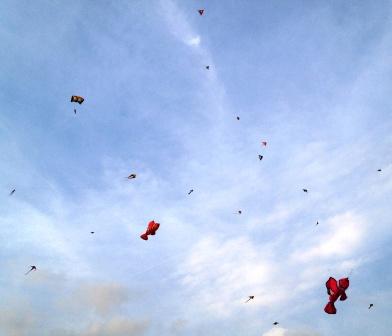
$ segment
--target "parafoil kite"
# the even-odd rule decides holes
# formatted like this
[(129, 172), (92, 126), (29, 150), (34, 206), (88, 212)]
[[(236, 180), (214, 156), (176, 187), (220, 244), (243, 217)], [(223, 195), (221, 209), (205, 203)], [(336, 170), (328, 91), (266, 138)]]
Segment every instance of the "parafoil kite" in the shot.
[(158, 222), (157, 224), (154, 220), (149, 222), (146, 231), (139, 237), (144, 240), (148, 240), (148, 235), (155, 235), (155, 234), (158, 229), (160, 225)]
[[(71, 96), (71, 102), (73, 102), (81, 104), (84, 102), (84, 98), (80, 96)], [(76, 115), (76, 109), (75, 107), (74, 112)]]
[(345, 292), (348, 289), (349, 285), (349, 279), (347, 278), (343, 278), (338, 281), (340, 282), (337, 282), (335, 278), (330, 277), (327, 281), (326, 284), (327, 292), (329, 296), (329, 301), (325, 307), (324, 310), (327, 314), (336, 314), (336, 309), (334, 303), (339, 299), (341, 300), (339, 301), (344, 301), (348, 298)]

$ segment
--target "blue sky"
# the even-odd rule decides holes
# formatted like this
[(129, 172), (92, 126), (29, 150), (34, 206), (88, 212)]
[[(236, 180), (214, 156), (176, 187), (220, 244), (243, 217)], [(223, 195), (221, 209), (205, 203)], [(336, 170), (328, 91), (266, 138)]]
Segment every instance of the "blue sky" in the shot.
[[(0, 214), (0, 336), (242, 335), (263, 336), (389, 335), (391, 328), (392, 273), (391, 269), (392, 113), (390, 105), (392, 28), (390, 1), (315, 2), (309, 1), (149, 1), (1, 1), (0, 6), (0, 140)], [(351, 274), (347, 302), (337, 302), (338, 315), (330, 316), (322, 312), (327, 300), (325, 284), (329, 276), (342, 277)], [(156, 236), (145, 242), (138, 237), (152, 218), (162, 224)], [(86, 98), (74, 116), (70, 95), (81, 95)], [(123, 178), (134, 171), (138, 177), (130, 182)], [(30, 265), (37, 265), (38, 271), (24, 275)], [(253, 302), (243, 304), (248, 295), (255, 295)], [(261, 146), (261, 140), (269, 141), (266, 148)], [(205, 8), (203, 17), (196, 11)]]

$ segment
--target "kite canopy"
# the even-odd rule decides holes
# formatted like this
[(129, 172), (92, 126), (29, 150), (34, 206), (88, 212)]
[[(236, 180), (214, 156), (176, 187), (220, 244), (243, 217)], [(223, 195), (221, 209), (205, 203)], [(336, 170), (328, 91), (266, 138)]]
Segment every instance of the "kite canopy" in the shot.
[(80, 96), (72, 96), (71, 98), (71, 102), (73, 102), (81, 104), (84, 102), (84, 98)]
[(144, 240), (148, 240), (148, 235), (155, 235), (155, 234), (158, 229), (160, 225), (158, 222), (157, 224), (154, 220), (149, 222), (146, 231), (139, 237)]

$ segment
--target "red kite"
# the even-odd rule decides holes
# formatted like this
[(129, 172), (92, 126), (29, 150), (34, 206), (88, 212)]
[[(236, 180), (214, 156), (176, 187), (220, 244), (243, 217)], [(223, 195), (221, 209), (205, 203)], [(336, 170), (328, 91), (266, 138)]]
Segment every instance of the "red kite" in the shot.
[(261, 144), (266, 147), (267, 145), (267, 141), (262, 141)]
[(199, 14), (202, 16), (204, 12), (204, 9), (200, 9), (199, 11), (198, 9)]
[(348, 289), (349, 285), (349, 279), (347, 278), (343, 278), (338, 281), (340, 282), (337, 282), (335, 278), (330, 277), (326, 283), (327, 292), (329, 296), (329, 301), (325, 307), (324, 310), (327, 314), (336, 314), (336, 309), (334, 304), (340, 297), (340, 301), (344, 301), (348, 298), (345, 292)]
[(148, 240), (148, 235), (155, 235), (155, 234), (158, 229), (160, 225), (159, 223), (155, 223), (155, 221), (154, 220), (149, 222), (146, 230), (145, 233), (140, 236), (140, 238), (144, 240)]

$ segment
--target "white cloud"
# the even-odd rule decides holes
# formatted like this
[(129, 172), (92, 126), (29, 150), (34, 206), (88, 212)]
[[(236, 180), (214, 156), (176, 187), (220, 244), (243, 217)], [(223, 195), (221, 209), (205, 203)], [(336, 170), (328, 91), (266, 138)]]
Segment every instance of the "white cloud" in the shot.
[(352, 255), (360, 245), (365, 236), (364, 237), (366, 222), (362, 217), (349, 212), (337, 215), (328, 220), (322, 225), (326, 227), (322, 235), (316, 237), (316, 241), (311, 243), (311, 246), (294, 253), (294, 257), (303, 262), (307, 262), (320, 259), (318, 258), (346, 257)]
[(246, 237), (240, 237), (222, 241), (217, 237), (210, 236), (203, 239), (194, 245), (186, 259), (180, 266), (181, 282), (188, 292), (197, 293), (192, 299), (204, 309), (221, 316), (229, 315), (243, 304), (248, 295), (255, 295), (256, 299), (251, 304), (256, 305), (267, 305), (273, 301), (281, 299), (284, 294), (275, 292), (274, 294), (268, 293), (267, 288), (273, 288), (273, 279), (276, 269), (268, 255), (267, 250), (257, 247)]
[(263, 334), (262, 336), (319, 336), (321, 335), (317, 332), (309, 330), (290, 330), (283, 328), (279, 327), (277, 328), (273, 328)]
[(197, 36), (193, 37), (187, 40), (186, 43), (191, 46), (199, 46), (199, 45), (201, 41), (201, 40), (200, 36)]

